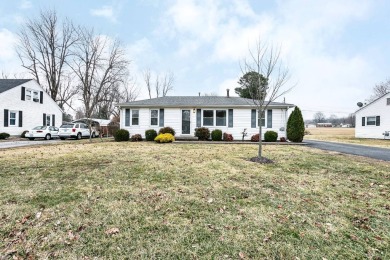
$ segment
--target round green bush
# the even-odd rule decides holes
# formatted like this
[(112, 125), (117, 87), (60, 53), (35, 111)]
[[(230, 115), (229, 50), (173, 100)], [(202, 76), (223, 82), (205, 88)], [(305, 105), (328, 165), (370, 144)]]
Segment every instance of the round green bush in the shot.
[(287, 124), (287, 137), (290, 141), (295, 142), (302, 142), (304, 135), (305, 130), (303, 117), (299, 107), (295, 107), (294, 111), (293, 111), (289, 117)]
[(175, 136), (175, 130), (171, 127), (167, 126), (169, 127), (164, 127), (159, 130), (159, 134), (162, 134), (169, 133), (174, 136)]
[(1, 133), (0, 134), (0, 139), (6, 139), (10, 137), (11, 136), (7, 133), (3, 133), (5, 132)]
[(222, 131), (218, 129), (216, 129), (212, 131), (211, 134), (212, 141), (221, 141), (222, 139)]
[(208, 128), (204, 127), (200, 127), (195, 129), (195, 137), (198, 137), (199, 140), (208, 140), (210, 137), (210, 132)]
[(264, 138), (265, 142), (276, 142), (278, 137), (278, 133), (274, 131), (268, 131), (264, 134)]
[(157, 132), (153, 129), (148, 129), (150, 130), (146, 130), (145, 133), (145, 139), (148, 141), (154, 141), (154, 140), (157, 136)]
[(114, 133), (114, 137), (115, 141), (119, 142), (124, 141), (129, 141), (129, 131), (128, 131), (124, 129), (120, 129), (118, 130)]

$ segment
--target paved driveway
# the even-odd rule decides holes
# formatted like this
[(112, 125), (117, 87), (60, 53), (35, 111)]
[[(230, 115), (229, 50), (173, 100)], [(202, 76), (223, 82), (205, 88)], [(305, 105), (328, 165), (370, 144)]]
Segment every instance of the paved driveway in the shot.
[(362, 156), (386, 161), (390, 161), (390, 149), (366, 146), (350, 144), (339, 143), (319, 141), (309, 140), (304, 140), (308, 145), (310, 147), (326, 150), (334, 151), (342, 153)]
[(27, 140), (19, 141), (12, 141), (0, 142), (0, 149), (11, 148), (24, 146), (41, 145), (51, 144), (60, 142), (60, 140), (56, 139), (52, 139), (54, 140), (37, 140), (31, 141)]

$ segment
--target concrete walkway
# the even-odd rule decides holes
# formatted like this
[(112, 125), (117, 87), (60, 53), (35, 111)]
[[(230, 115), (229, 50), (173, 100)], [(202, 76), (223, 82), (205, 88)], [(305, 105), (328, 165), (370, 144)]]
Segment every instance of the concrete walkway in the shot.
[(367, 157), (380, 160), (386, 161), (390, 161), (390, 149), (366, 146), (351, 144), (340, 143), (308, 140), (303, 140), (309, 147), (316, 148), (324, 150), (334, 151), (342, 153), (355, 155)]

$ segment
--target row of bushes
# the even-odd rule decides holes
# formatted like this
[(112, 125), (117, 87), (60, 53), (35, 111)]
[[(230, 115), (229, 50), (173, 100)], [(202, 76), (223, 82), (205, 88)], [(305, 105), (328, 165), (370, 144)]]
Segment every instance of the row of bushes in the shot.
[[(210, 136), (212, 141), (232, 141), (234, 140), (232, 135), (228, 133), (223, 133), (222, 135), (222, 131), (218, 129), (213, 130), (210, 135), (210, 130), (208, 128), (204, 127), (200, 127), (195, 129), (195, 137), (198, 137), (199, 140), (206, 140), (210, 139)], [(267, 142), (276, 142), (278, 137), (278, 133), (274, 131), (267, 131), (264, 135), (264, 140)], [(254, 142), (258, 142), (259, 140), (259, 134), (256, 134), (251, 137), (251, 141)], [(281, 137), (279, 141), (284, 142), (287, 140), (283, 137)]]
[[(147, 141), (155, 141), (161, 143), (173, 142), (175, 140), (174, 137), (175, 131), (170, 127), (165, 127), (160, 129), (158, 136), (157, 133), (154, 129), (146, 130), (145, 132), (145, 136)], [(142, 136), (139, 134), (132, 135), (131, 138), (129, 131), (124, 129), (119, 129), (114, 133), (114, 137), (115, 141), (119, 142), (122, 141), (128, 141), (130, 140), (134, 142), (141, 141), (143, 140)]]
[[(233, 141), (234, 139), (232, 135), (228, 133), (223, 133), (220, 129), (216, 129), (211, 132), (208, 128), (204, 127), (200, 127), (195, 129), (195, 137), (198, 137), (199, 140), (209, 140), (211, 136), (211, 141)], [(154, 129), (150, 129), (145, 131), (145, 139), (148, 141), (154, 141), (163, 143), (168, 142), (174, 141), (175, 130), (170, 127), (165, 127), (160, 129), (158, 134)], [(143, 140), (142, 136), (139, 134), (132, 135), (131, 138), (128, 131), (124, 129), (120, 129), (115, 132), (114, 137), (116, 141), (129, 141), (130, 139), (134, 142), (141, 141)], [(276, 142), (278, 137), (277, 132), (273, 131), (267, 131), (264, 135), (264, 142)], [(251, 137), (251, 142), (259, 142), (259, 134), (256, 134)], [(279, 140), (284, 143), (287, 140), (283, 137)]]

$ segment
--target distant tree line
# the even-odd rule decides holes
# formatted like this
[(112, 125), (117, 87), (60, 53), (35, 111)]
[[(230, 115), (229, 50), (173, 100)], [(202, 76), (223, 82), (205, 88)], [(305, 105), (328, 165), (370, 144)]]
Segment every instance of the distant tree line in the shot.
[(355, 125), (355, 117), (354, 113), (352, 113), (347, 116), (341, 117), (337, 117), (337, 116), (333, 114), (328, 117), (326, 117), (324, 113), (319, 111), (320, 112), (315, 113), (313, 117), (313, 119), (305, 120), (305, 123), (308, 124), (326, 123), (330, 123), (334, 126), (344, 125), (348, 124), (352, 126), (353, 128)]

